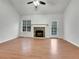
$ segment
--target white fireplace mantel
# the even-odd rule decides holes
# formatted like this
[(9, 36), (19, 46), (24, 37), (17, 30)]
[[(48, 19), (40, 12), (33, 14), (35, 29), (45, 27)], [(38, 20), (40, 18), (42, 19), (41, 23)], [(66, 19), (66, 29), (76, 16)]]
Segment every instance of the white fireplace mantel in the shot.
[(49, 30), (48, 29), (48, 24), (32, 24), (31, 28), (32, 26), (32, 37), (34, 37), (34, 27), (45, 27), (45, 37), (48, 37)]

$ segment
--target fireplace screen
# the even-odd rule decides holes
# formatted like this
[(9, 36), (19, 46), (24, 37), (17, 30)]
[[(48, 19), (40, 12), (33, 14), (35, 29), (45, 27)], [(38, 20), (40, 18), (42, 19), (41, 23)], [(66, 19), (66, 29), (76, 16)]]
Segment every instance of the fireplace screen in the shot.
[(38, 37), (45, 37), (43, 35), (43, 31), (41, 30), (37, 30), (35, 36)]
[(45, 37), (45, 27), (34, 27), (34, 37)]

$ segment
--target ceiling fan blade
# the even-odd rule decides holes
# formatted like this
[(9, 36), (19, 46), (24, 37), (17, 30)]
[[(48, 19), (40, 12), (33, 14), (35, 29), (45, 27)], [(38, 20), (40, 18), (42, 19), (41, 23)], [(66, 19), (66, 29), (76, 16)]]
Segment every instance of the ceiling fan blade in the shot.
[(38, 1), (40, 2), (40, 4), (46, 5), (46, 3), (42, 1)]
[(33, 3), (33, 1), (32, 1), (30, 2), (26, 3), (29, 4)]

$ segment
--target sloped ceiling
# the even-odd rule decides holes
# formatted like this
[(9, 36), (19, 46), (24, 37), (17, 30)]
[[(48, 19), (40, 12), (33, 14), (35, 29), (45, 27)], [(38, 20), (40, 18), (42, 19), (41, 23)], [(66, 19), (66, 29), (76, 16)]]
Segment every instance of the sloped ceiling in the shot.
[(33, 4), (28, 4), (26, 3), (33, 0), (9, 0), (10, 2), (13, 6), (19, 13), (20, 15), (24, 15), (35, 14), (49, 14), (62, 13), (64, 12), (70, 1), (71, 0), (40, 0), (46, 2), (46, 5), (39, 5), (37, 10), (36, 11)]

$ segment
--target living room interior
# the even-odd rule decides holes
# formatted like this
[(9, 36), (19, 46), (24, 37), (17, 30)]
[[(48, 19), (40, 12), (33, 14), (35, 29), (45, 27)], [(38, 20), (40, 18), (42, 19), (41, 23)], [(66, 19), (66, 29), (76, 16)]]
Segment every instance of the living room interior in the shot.
[(32, 59), (79, 59), (79, 55), (78, 57), (79, 51), (79, 19), (79, 0), (0, 0), (0, 59)]

